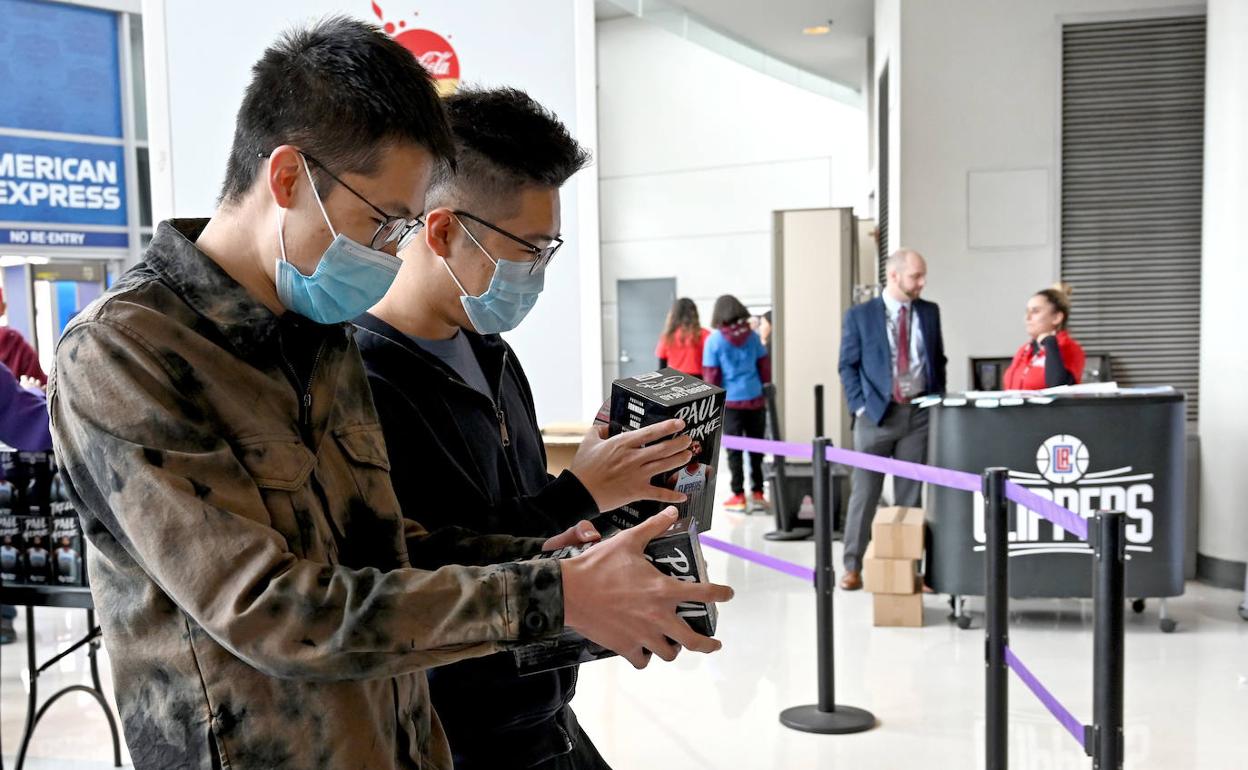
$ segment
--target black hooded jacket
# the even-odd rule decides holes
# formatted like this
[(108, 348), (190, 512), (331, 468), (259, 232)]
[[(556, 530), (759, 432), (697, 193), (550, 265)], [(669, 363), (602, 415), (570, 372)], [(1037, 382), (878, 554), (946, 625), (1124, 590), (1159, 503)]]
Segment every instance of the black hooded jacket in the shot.
[[(356, 320), (356, 334), (387, 445), (394, 488), (403, 512), (432, 531), (445, 526), (464, 527), (485, 534), (550, 537), (599, 512), (591, 495), (571, 471), (554, 478), (546, 472), (546, 457), (529, 383), (512, 349), (497, 335), (482, 336), (465, 331), (488, 383), (495, 390), (493, 400), (470, 386), (455, 371), (387, 323), (367, 313)], [(432, 701), (448, 736), (457, 768), (530, 767), (567, 752), (579, 730), (568, 704), (575, 691), (576, 669), (519, 677), (509, 652), (429, 670)], [(416, 567), (435, 569), (441, 565), (413, 563)]]

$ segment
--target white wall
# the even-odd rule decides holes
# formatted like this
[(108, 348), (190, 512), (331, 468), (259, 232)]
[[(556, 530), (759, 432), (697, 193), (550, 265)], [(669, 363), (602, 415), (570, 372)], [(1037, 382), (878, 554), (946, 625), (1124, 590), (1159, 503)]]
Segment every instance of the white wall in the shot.
[[(330, 14), (342, 13), (376, 23), (369, 0), (216, 0), (210, 3), (144, 0), (143, 7), (148, 34), (147, 62), (156, 219), (211, 215), (226, 164), (236, 113), (254, 60), (286, 27)], [(448, 38), (460, 58), (463, 83), (484, 86), (506, 85), (521, 88), (555, 112), (576, 136), (585, 98), (592, 100), (593, 66), (592, 0), (530, 0), (522, 4), (500, 0), (478, 0), (470, 4), (446, 0), (421, 0), (417, 17), (411, 4), (380, 3), (388, 21), (406, 20), (409, 28), (429, 28)], [(547, 278), (545, 294), (522, 328), (507, 336), (517, 350), (532, 381), (541, 422), (588, 419), (597, 409), (596, 393), (601, 389), (598, 344), (601, 333), (597, 297), (584, 301), (583, 279), (597, 286), (598, 251), (595, 196), (579, 194), (579, 185), (596, 186), (596, 168), (574, 178), (563, 191), (563, 233), (567, 243)], [(582, 140), (593, 150), (594, 132), (592, 122)]]
[[(886, 98), (889, 110), (889, 198), (887, 202), (889, 211), (889, 245), (893, 251), (903, 242), (901, 207), (901, 119), (904, 107), (900, 96), (902, 71), (901, 0), (875, 0), (874, 57), (871, 68), (874, 85), (872, 113), (878, 119), (880, 98)], [(871, 160), (870, 180), (867, 185), (873, 192), (874, 209), (870, 213), (878, 222), (880, 205), (878, 184), (880, 146), (873, 135), (872, 144), (874, 154)], [(886, 65), (889, 71), (889, 91), (886, 95), (879, 92), (879, 79)], [(872, 130), (878, 135), (879, 127), (873, 119)]]
[[(929, 258), (930, 278), (926, 296), (942, 304), (951, 390), (968, 386), (967, 357), (1010, 354), (1023, 341), (1022, 310), (1029, 294), (1055, 281), (1059, 274), (1058, 232), (1060, 105), (1060, 35), (1061, 23), (1199, 12), (1205, 3), (1176, 0), (938, 0), (906, 0), (900, 4), (900, 33), (905, 59), (899, 86), (901, 135), (894, 138), (892, 160), (900, 175), (900, 200), (893, 223), (904, 244), (923, 251)], [(1201, 365), (1202, 458), (1200, 554), (1225, 560), (1248, 561), (1248, 519), (1243, 512), (1248, 483), (1242, 471), (1248, 463), (1248, 418), (1243, 415), (1241, 385), (1248, 376), (1236, 332), (1240, 288), (1248, 279), (1240, 253), (1248, 236), (1243, 213), (1248, 207), (1248, 53), (1248, 4), (1242, 0), (1213, 0), (1209, 5)], [(1048, 206), (1044, 207), (1040, 241), (1028, 238), (1029, 245), (972, 247), (967, 177), (982, 171), (1021, 172), (1047, 180)], [(887, 50), (887, 37), (896, 0), (877, 0), (877, 52)]]
[(1202, 527), (1198, 552), (1221, 560), (1248, 561), (1248, 516), (1245, 512), (1248, 489), (1248, 414), (1243, 407), (1243, 383), (1248, 381), (1248, 363), (1242, 353), (1242, 339), (1238, 331), (1243, 286), (1248, 284), (1248, 266), (1241, 255), (1248, 240), (1248, 73), (1248, 4), (1240, 0), (1210, 0), (1208, 12), (1204, 201), (1202, 254), (1201, 413), (1202, 475), (1201, 479)]
[(603, 374), (608, 383), (617, 373), (616, 281), (623, 279), (676, 277), (678, 294), (694, 298), (706, 323), (716, 296), (733, 292), (747, 304), (771, 305), (771, 212), (776, 209), (863, 205), (867, 163), (864, 111), (771, 78), (636, 18), (626, 18), (598, 23), (599, 119), (599, 161), (602, 227)]
[[(951, 389), (968, 387), (968, 356), (1011, 355), (1024, 340), (1022, 316), (1027, 297), (1058, 279), (1058, 220), (1060, 33), (1062, 20), (1085, 21), (1105, 14), (1120, 17), (1183, 5), (1177, 0), (907, 0), (900, 4), (900, 34), (906, 62), (899, 79), (894, 69), (889, 74), (900, 101), (899, 131), (890, 160), (897, 168), (900, 199), (892, 223), (902, 238), (891, 243), (919, 249), (929, 260), (929, 285), (925, 296), (941, 304)], [(990, 247), (972, 247), (969, 233), (968, 175), (984, 172), (1020, 172), (1008, 186), (1024, 200), (1038, 196), (1049, 203), (1040, 214), (1040, 239)], [(877, 7), (878, 24), (885, 8), (898, 0), (881, 0)], [(1017, 231), (1036, 222), (1020, 222)]]

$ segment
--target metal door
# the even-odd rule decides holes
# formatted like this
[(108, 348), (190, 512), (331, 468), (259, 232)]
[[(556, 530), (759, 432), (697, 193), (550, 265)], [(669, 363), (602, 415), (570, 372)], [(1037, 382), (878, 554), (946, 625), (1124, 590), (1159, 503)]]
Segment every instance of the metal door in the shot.
[(657, 366), (654, 350), (663, 331), (666, 317), (676, 297), (676, 278), (660, 278), (656, 279), (621, 280), (617, 283), (619, 352), (619, 378), (628, 377), (654, 370)]

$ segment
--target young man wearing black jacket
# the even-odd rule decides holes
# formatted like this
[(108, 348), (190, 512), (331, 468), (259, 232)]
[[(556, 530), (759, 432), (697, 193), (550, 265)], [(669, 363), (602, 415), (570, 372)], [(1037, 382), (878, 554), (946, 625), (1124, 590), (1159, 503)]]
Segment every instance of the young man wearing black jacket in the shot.
[[(480, 532), (546, 537), (637, 498), (680, 503), (685, 495), (652, 486), (650, 478), (686, 465), (690, 457), (687, 437), (646, 445), (678, 430), (679, 424), (665, 424), (608, 439), (596, 429), (587, 436), (570, 469), (557, 478), (549, 475), (529, 384), (516, 354), (498, 334), (515, 328), (538, 298), (546, 269), (561, 243), (559, 187), (590, 160), (555, 117), (520, 91), (463, 91), (445, 101), (456, 144), (457, 169), (444, 166), (433, 173), (426, 199), (426, 233), (403, 252), (404, 265), (385, 299), (357, 321), (357, 336), (386, 440), (394, 486), (403, 509), (417, 511), (427, 529), (456, 525)], [(447, 733), (457, 770), (524, 768), (598, 770), (608, 767), (578, 724), (569, 704), (575, 690), (576, 668), (518, 677), (513, 658), (506, 653), (435, 669), (429, 673), (433, 703)], [(587, 524), (586, 540), (598, 535)]]

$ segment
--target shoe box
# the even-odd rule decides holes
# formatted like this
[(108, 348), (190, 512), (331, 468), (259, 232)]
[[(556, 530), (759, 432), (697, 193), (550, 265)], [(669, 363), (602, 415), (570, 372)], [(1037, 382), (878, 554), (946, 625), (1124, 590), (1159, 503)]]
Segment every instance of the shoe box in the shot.
[[(692, 518), (683, 518), (645, 547), (645, 557), (661, 572), (682, 581), (704, 583), (708, 581), (696, 523)], [(566, 628), (559, 637), (527, 644), (512, 651), (520, 674), (532, 674), (615, 656), (613, 652)], [(718, 618), (716, 605), (712, 603), (688, 602), (678, 606), (676, 613), (698, 633), (707, 636), (714, 636)], [(572, 546), (540, 554), (534, 558), (571, 558), (596, 545)]]

